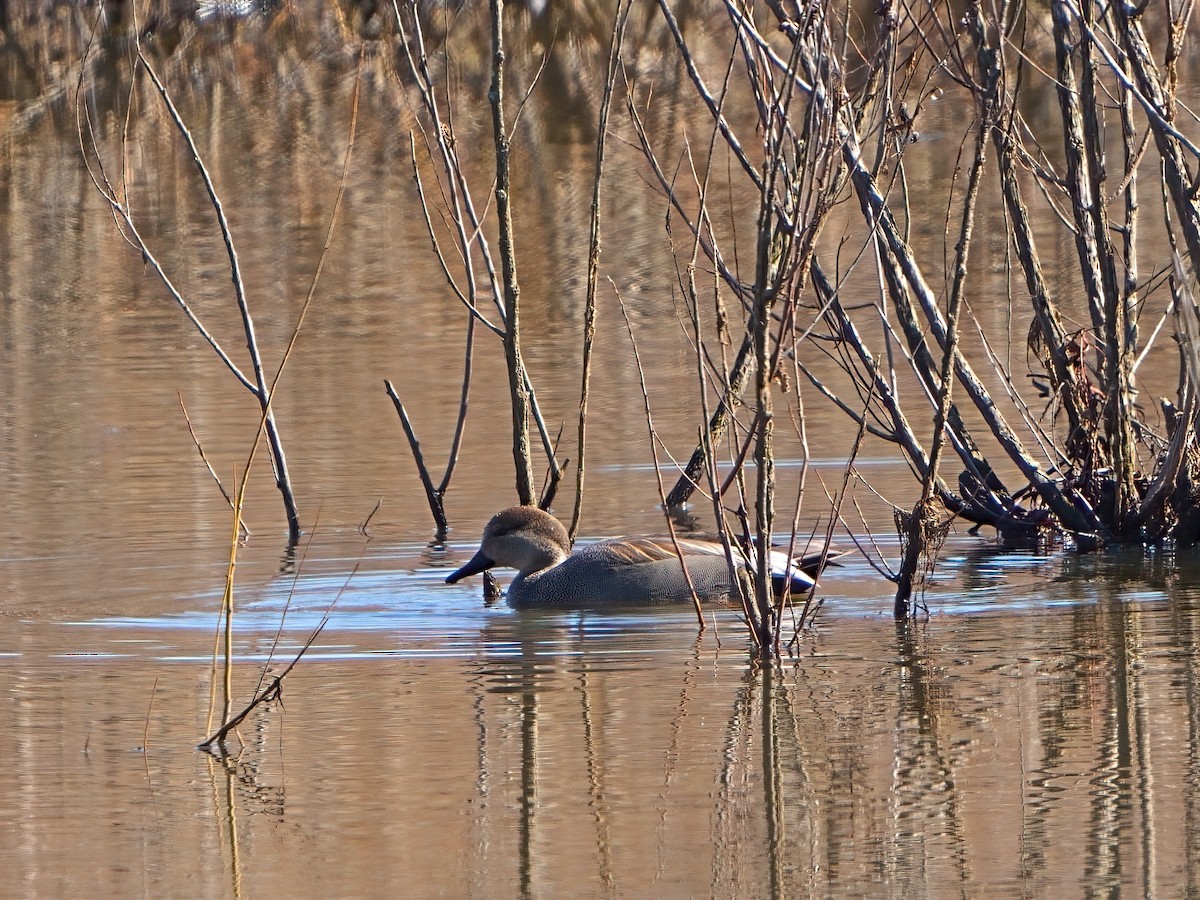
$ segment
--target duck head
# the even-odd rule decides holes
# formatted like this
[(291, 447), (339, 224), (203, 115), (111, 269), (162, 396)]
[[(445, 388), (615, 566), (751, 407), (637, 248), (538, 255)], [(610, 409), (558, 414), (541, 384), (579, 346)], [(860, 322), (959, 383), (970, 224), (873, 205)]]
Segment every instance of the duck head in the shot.
[(496, 566), (517, 569), (522, 576), (547, 569), (563, 561), (570, 554), (570, 540), (567, 531), (559, 521), (548, 513), (534, 507), (519, 506), (505, 510), (495, 515), (485, 527), (480, 548), (470, 561), (446, 578), (446, 583), (452, 584)]

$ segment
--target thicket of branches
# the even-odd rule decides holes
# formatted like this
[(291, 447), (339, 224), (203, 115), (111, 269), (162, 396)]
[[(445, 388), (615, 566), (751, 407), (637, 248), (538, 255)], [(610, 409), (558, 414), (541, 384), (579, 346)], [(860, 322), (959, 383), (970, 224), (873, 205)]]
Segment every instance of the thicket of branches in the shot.
[[(730, 433), (743, 444), (735, 460), (756, 462), (751, 504), (760, 548), (776, 527), (772, 461), (773, 387), (792, 368), (865, 430), (895, 445), (922, 483), (915, 508), (896, 515), (906, 551), (895, 571), (897, 614), (904, 614), (952, 515), (995, 528), (1009, 539), (1035, 543), (1062, 534), (1083, 550), (1114, 541), (1198, 540), (1195, 428), (1196, 310), (1186, 275), (1200, 260), (1194, 145), (1185, 134), (1195, 122), (1177, 95), (1191, 6), (1109, 7), (1053, 2), (1047, 15), (1015, 3), (978, 6), (882, 4), (864, 21), (835, 6), (723, 3), (730, 54), (726, 71), (702, 72), (669, 0), (656, 5), (712, 126), (712, 138), (740, 167), (742, 191), (759, 199), (753, 256), (728, 252), (710, 218), (706, 162), (694, 160), (690, 181), (656, 156), (656, 137), (642, 124), (643, 89), (612, 68), (607, 89), (625, 91), (630, 121), (655, 180), (694, 239), (692, 257), (679, 260), (679, 287), (694, 309), (730, 294), (744, 309), (745, 332), (730, 364), (718, 366), (695, 315), (698, 377), (720, 397), (691, 461), (667, 502), (675, 507), (701, 486), (719, 498), (713, 451), (739, 405), (749, 404), (753, 423)], [(913, 214), (905, 187), (905, 154), (918, 138), (925, 105), (958, 91), (975, 116), (960, 136), (958, 182), (945, 211), (947, 259), (922, 260), (909, 239)], [(1010, 237), (1012, 302), (1028, 320), (1027, 373), (1009, 372), (963, 300), (977, 279), (972, 261), (975, 214), (981, 202), (1001, 205)], [(852, 265), (833, 274), (821, 236), (833, 210), (849, 199), (860, 210), (855, 266), (872, 268), (880, 290), (876, 302), (851, 306), (842, 297)], [(1057, 296), (1040, 263), (1048, 240), (1032, 222), (1047, 207), (1074, 244), (1081, 298)], [(1178, 354), (1178, 392), (1155, 413), (1137, 405), (1137, 366), (1151, 352)], [(1036, 129), (1023, 117), (1023, 100), (1040, 86), (1059, 100), (1052, 129), (1043, 115)], [(749, 95), (758, 113), (753, 133), (737, 133), (724, 112), (727, 100)], [(811, 354), (832, 356), (848, 378), (851, 395), (812, 375)], [(718, 275), (721, 289), (703, 299), (694, 279), (699, 258)], [(760, 577), (755, 594), (763, 619), (770, 619), (770, 593)], [(902, 400), (901, 383), (912, 379), (921, 387), (917, 402)], [(961, 338), (964, 327), (979, 332), (969, 358)]]
[[(895, 613), (908, 614), (952, 517), (995, 528), (1006, 540), (1037, 544), (1061, 538), (1084, 550), (1114, 542), (1200, 541), (1195, 423), (1199, 325), (1190, 276), (1200, 262), (1196, 121), (1179, 96), (1192, 4), (1097, 5), (1061, 0), (1037, 9), (1019, 3), (799, 5), (779, 1), (628, 4), (529, 13), (491, 1), (488, 10), (398, 2), (335, 7), (362, 54), (394, 61), (391, 71), (417, 115), (409, 149), (423, 216), (468, 333), (459, 426), (440, 482), (421, 469), (442, 535), (441, 497), (448, 488), (463, 428), (477, 330), (494, 341), (508, 368), (517, 500), (536, 503), (535, 446), (546, 461), (545, 506), (566, 471), (521, 356), (519, 263), (513, 232), (523, 198), (511, 192), (510, 169), (522, 152), (515, 125), (542, 70), (514, 73), (507, 49), (521, 31), (547, 47), (539, 66), (587, 65), (570, 83), (590, 97), (596, 140), (590, 246), (578, 248), (587, 270), (572, 535), (582, 514), (592, 331), (603, 269), (601, 200), (608, 136), (618, 133), (643, 159), (646, 180), (662, 196), (677, 257), (676, 289), (689, 311), (703, 421), (692, 457), (662, 500), (672, 510), (702, 491), (723, 533), (765, 547), (800, 518), (800, 503), (778, 510), (772, 453), (781, 390), (838, 407), (865, 438), (891, 443), (921, 485), (918, 501), (895, 516), (905, 552), (893, 564), (870, 554), (896, 586)], [(655, 85), (639, 82), (635, 60), (648, 43), (686, 75), (686, 98), (709, 124), (675, 157), (651, 110)], [(936, 206), (911, 192), (907, 168), (936, 102), (968, 113), (940, 145), (958, 156), (954, 180)], [(1009, 319), (1028, 325), (1023, 355), (1013, 364), (994, 348), (1006, 340), (973, 316), (971, 295), (996, 288), (995, 269), (1004, 270)], [(778, 646), (783, 612), (763, 573), (745, 598), (745, 613), (760, 646)], [(1175, 396), (1155, 404), (1138, 395), (1138, 369), (1150, 353), (1178, 359)], [(493, 146), (466, 148), (458, 139), (456, 109), (485, 103), (491, 115)], [(1003, 258), (976, 245), (979, 210), (1000, 210), (1007, 240)], [(447, 80), (453, 48), (471, 47), (488, 79)], [(256, 398), (271, 430), (269, 384), (259, 370), (247, 377), (221, 357)], [(730, 246), (729, 209), (755, 208), (753, 235)], [(137, 228), (114, 181), (100, 186), (129, 235)], [(930, 221), (941, 222), (945, 241), (936, 257), (912, 233)], [(1072, 278), (1043, 264), (1063, 242), (1071, 247)], [(592, 39), (601, 51), (586, 56), (557, 41), (560, 32)], [(268, 433), (281, 488), (287, 484), (281, 444)], [(388, 386), (416, 450), (418, 439), (397, 392)], [(298, 535), (298, 514), (284, 492), (292, 539)], [(802, 413), (788, 424), (805, 437)]]
[[(730, 511), (743, 513), (741, 531), (764, 548), (777, 527), (772, 447), (777, 386), (802, 380), (871, 435), (894, 444), (922, 485), (916, 506), (896, 513), (905, 553), (888, 576), (897, 583), (895, 612), (905, 615), (953, 516), (996, 528), (1008, 540), (1038, 544), (1062, 535), (1081, 550), (1124, 541), (1195, 543), (1200, 536), (1195, 438), (1196, 310), (1186, 275), (1200, 260), (1193, 117), (1178, 100), (1179, 64), (1185, 53), (1191, 5), (1117, 8), (1054, 1), (1046, 12), (1012, 2), (959, 9), (947, 3), (883, 4), (863, 14), (832, 5), (718, 3), (729, 53), (725, 70), (704, 71), (670, 0), (657, 0), (657, 12), (711, 126), (708, 152), (689, 156), (686, 179), (677, 160), (659, 159), (656, 134), (643, 123), (648, 88), (630, 81), (623, 63), (622, 9), (618, 9), (606, 93), (623, 92), (628, 117), (653, 179), (692, 238), (692, 254), (678, 259), (679, 289), (693, 311), (698, 378), (718, 399), (685, 472), (665, 500), (675, 508), (699, 488), (712, 496), (719, 524)], [(973, 264), (975, 218), (981, 203), (1001, 207), (1009, 236), (1010, 304), (1029, 325), (1024, 372), (1012, 372), (992, 347), (999, 340), (971, 317), (968, 295), (992, 260)], [(959, 135), (957, 177), (947, 207), (935, 211), (907, 194), (905, 166), (927, 105), (940, 99), (974, 113)], [(726, 248), (707, 193), (712, 168), (730, 159), (740, 178), (733, 188), (758, 203), (753, 254)], [(1137, 405), (1137, 368), (1148, 352), (1179, 355), (1177, 395), (1155, 411)], [(1054, 294), (1067, 279), (1045, 277), (1043, 247), (1058, 239), (1033, 224), (1052, 215), (1073, 244), (1080, 298)], [(745, 330), (727, 362), (701, 327), (700, 306), (721, 308), (731, 298), (742, 307)], [(778, 638), (778, 607), (761, 575), (746, 613), (764, 643)], [(916, 216), (945, 218), (945, 259), (923, 259), (909, 238)], [(847, 202), (856, 204), (859, 222), (835, 249), (823, 237), (832, 213)], [(737, 469), (753, 459), (753, 480), (716, 477), (717, 443), (729, 437)], [(856, 269), (868, 269), (879, 290), (875, 302), (846, 303), (843, 290)], [(737, 133), (725, 105), (749, 98), (757, 112), (753, 130)], [(1022, 107), (1049, 92), (1058, 99), (1057, 114), (1030, 125)], [(839, 386), (814, 374), (817, 355), (833, 359), (846, 377)], [(697, 285), (700, 268), (715, 273), (717, 284)], [(418, 21), (422, 12), (410, 5), (396, 15)], [(743, 406), (751, 421), (736, 423)]]
[[(896, 444), (923, 485), (919, 502), (897, 520), (907, 548), (896, 577), (898, 615), (908, 610), (914, 584), (951, 513), (1032, 542), (1054, 530), (1084, 548), (1115, 541), (1196, 541), (1195, 308), (1184, 273), (1199, 264), (1194, 146), (1184, 134), (1195, 122), (1176, 97), (1191, 8), (1082, 6), (1052, 1), (1047, 17), (1020, 4), (880, 6), (864, 43), (832, 9), (792, 8), (773, 2), (759, 24), (730, 3), (731, 32), (747, 51), (746, 73), (761, 84), (765, 125), (782, 98), (797, 98), (777, 114), (796, 134), (788, 148), (795, 173), (778, 193), (776, 234), (794, 234), (784, 205), (821, 171), (822, 209), (848, 195), (860, 208), (865, 257), (881, 283), (879, 301), (850, 310), (820, 251), (795, 260), (796, 302), (816, 306), (825, 331), (819, 348), (836, 356), (858, 394), (847, 400), (814, 379), (813, 386), (873, 433)], [(905, 191), (905, 152), (917, 138), (922, 106), (945, 91), (963, 92), (975, 114), (959, 149), (959, 185), (946, 212), (948, 260), (920, 259), (908, 239), (910, 198)], [(985, 182), (1003, 208), (1019, 281), (1012, 293), (1030, 321), (1026, 354), (1034, 379), (1007, 370), (980, 328), (980, 354), (968, 359), (959, 332), (980, 327), (964, 315), (964, 299), (984, 265), (971, 265), (975, 217)], [(1074, 298), (1054, 295), (1041, 266), (1046, 241), (1032, 224), (1030, 207), (1047, 203), (1071, 238), (1086, 311), (1083, 327), (1065, 324), (1077, 318)], [(1150, 348), (1179, 357), (1177, 397), (1152, 418), (1135, 403), (1137, 365)], [(1021, 113), (1029, 87), (1048, 80), (1059, 103), (1052, 130), (1044, 114), (1035, 130)], [(903, 404), (897, 387), (902, 372), (916, 377), (924, 401)], [(767, 23), (787, 36), (792, 55), (776, 57), (766, 36)], [(819, 123), (820, 167), (801, 163), (814, 154), (811, 123)], [(768, 171), (790, 171), (767, 146)], [(1001, 383), (1005, 396), (994, 397), (984, 384)], [(803, 228), (821, 228), (819, 216), (807, 216)], [(947, 479), (945, 451), (958, 457)], [(920, 427), (927, 409), (933, 413), (933, 429)], [(745, 167), (750, 175), (763, 168), (756, 158)], [(1147, 35), (1163, 35), (1155, 49)]]

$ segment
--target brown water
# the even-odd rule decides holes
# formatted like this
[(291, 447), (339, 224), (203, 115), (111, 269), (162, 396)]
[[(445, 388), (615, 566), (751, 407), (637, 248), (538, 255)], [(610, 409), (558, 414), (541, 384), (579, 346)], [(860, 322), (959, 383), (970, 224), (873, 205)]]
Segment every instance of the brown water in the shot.
[[(690, 610), (614, 615), (484, 607), (475, 584), (442, 585), (446, 570), (464, 559), (489, 514), (513, 501), (499, 345), (481, 337), (470, 431), (447, 502), (455, 529), (449, 549), (427, 547), (432, 525), (382, 379), (391, 378), (410, 406), (428, 458), (440, 476), (458, 398), (464, 320), (429, 252), (406, 155), (413, 108), (382, 57), (369, 61), (346, 208), (312, 312), (275, 401), (307, 534), (297, 555), (285, 552), (280, 504), (260, 459), (246, 512), (252, 535), (239, 557), (235, 623), (237, 695), (249, 697), (268, 658), (277, 671), (329, 610), (330, 623), (285, 683), (283, 702), (253, 714), (224, 758), (193, 749), (205, 733), (213, 648), (231, 517), (198, 457), (178, 405), (181, 394), (210, 462), (228, 484), (245, 464), (257, 412), (116, 232), (81, 163), (71, 96), (79, 54), (47, 25), (47, 43), (25, 43), (26, 65), (5, 54), (0, 156), (0, 548), (0, 809), (0, 894), (11, 896), (1036, 896), (1200, 894), (1200, 597), (1195, 556), (1130, 552), (1081, 557), (1000, 552), (988, 537), (952, 536), (927, 599), (931, 616), (898, 626), (890, 618), (891, 587), (859, 556), (824, 577), (820, 622), (775, 669), (752, 665), (743, 628), (728, 614), (699, 638)], [(328, 12), (315, 30), (190, 24), (162, 68), (202, 147), (232, 219), (263, 349), (276, 365), (316, 264), (345, 146), (354, 80), (353, 24)], [(581, 29), (522, 116), (517, 199), (527, 358), (549, 420), (573, 447), (593, 115), (569, 74), (596, 46)], [(642, 352), (658, 434), (677, 457), (689, 452), (698, 410), (692, 353), (672, 302), (674, 273), (661, 198), (648, 188), (634, 149), (614, 143), (602, 267), (627, 301)], [(234, 353), (242, 347), (220, 242), (186, 156), (148, 93), (130, 150), (143, 229), (205, 320)], [(637, 374), (611, 290), (603, 296), (584, 534), (591, 536), (662, 529)], [(853, 432), (838, 413), (805, 394), (811, 464), (802, 521), (826, 514), (817, 477), (836, 490)], [(114, 150), (129, 66), (113, 50), (91, 81), (102, 146)], [(675, 69), (646, 55), (639, 71), (657, 82), (665, 142), (696, 126)], [(914, 487), (887, 445), (867, 444), (858, 469), (887, 499), (909, 503)], [(886, 556), (897, 557), (887, 504), (863, 487), (855, 495)], [(954, 156), (935, 141), (908, 156), (914, 171), (931, 180)], [(781, 495), (793, 503), (803, 451), (784, 436)], [(463, 105), (458, 127), (487, 129), (486, 107)], [(979, 299), (980, 318), (1005, 320)], [(481, 86), (459, 72), (463, 94)]]

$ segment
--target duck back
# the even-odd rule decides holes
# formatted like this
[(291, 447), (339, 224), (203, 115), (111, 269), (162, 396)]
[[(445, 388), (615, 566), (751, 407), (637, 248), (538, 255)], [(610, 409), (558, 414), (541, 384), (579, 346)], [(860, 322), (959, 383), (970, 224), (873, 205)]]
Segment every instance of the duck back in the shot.
[[(666, 552), (656, 543), (616, 539), (582, 547), (559, 565), (514, 580), (509, 589), (509, 602), (513, 607), (564, 606), (639, 606), (683, 603), (691, 601), (691, 593), (678, 556)], [(683, 557), (696, 594), (702, 602), (726, 601), (732, 593), (728, 565), (724, 557), (716, 555), (689, 556)]]

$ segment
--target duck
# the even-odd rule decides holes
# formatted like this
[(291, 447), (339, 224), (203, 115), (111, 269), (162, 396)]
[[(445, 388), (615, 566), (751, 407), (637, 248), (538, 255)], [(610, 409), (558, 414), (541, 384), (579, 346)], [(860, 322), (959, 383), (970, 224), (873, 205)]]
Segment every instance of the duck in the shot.
[[(448, 585), (498, 566), (518, 570), (508, 590), (507, 601), (513, 608), (617, 606), (649, 606), (692, 602), (692, 593), (680, 565), (680, 553), (698, 598), (707, 603), (728, 601), (735, 594), (724, 547), (719, 537), (678, 537), (679, 554), (671, 537), (643, 536), (614, 538), (592, 543), (572, 552), (569, 534), (560, 521), (548, 512), (529, 506), (518, 506), (499, 512), (486, 524), (478, 552), (464, 565), (444, 579)], [(785, 552), (771, 551), (772, 577), (777, 593), (783, 593), (787, 579), (791, 594), (810, 591), (822, 566), (844, 552), (810, 553), (791, 560)], [(740, 568), (750, 570), (750, 562), (735, 543), (734, 558)]]

